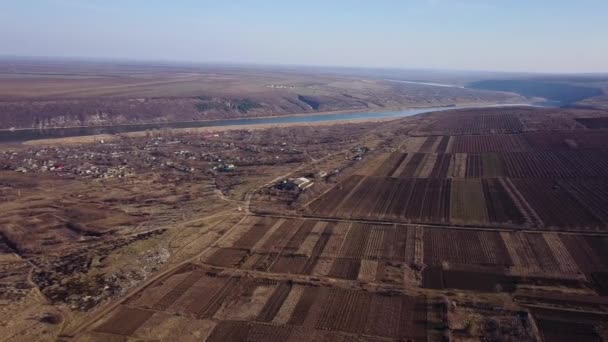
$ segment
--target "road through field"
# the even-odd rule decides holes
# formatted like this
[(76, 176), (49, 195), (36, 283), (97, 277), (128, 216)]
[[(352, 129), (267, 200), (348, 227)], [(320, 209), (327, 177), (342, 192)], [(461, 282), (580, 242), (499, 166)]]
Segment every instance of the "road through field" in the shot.
[[(417, 222), (407, 223), (401, 222), (397, 223), (390, 220), (358, 219), (346, 218), (326, 217), (307, 214), (308, 215), (290, 215), (282, 214), (252, 213), (253, 215), (263, 217), (275, 218), (292, 219), (311, 220), (332, 222), (361, 223), (383, 225), (415, 226), (419, 227), (428, 228), (453, 229), (462, 230), (487, 231), (502, 232), (542, 233), (548, 233), (555, 232), (555, 230), (549, 229), (535, 229), (513, 228), (502, 228), (471, 225), (470, 226), (447, 224), (415, 223)], [(602, 236), (608, 237), (608, 232), (591, 232), (583, 230), (561, 230), (558, 234), (571, 235)]]

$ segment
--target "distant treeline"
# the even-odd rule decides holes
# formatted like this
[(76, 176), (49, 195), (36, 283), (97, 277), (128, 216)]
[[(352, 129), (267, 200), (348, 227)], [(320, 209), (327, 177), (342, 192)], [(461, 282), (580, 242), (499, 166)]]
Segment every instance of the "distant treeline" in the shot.
[(258, 103), (248, 99), (236, 100), (219, 100), (215, 102), (213, 100), (206, 97), (201, 97), (197, 98), (202, 101), (204, 101), (195, 105), (198, 110), (202, 112), (209, 110), (215, 110), (228, 111), (235, 110), (241, 113), (248, 113), (250, 110), (263, 107)]
[(319, 110), (321, 104), (313, 98), (301, 95), (298, 95), (298, 99), (303, 102), (310, 106), (311, 108), (315, 110)]
[(511, 92), (519, 94), (528, 97), (541, 97), (553, 101), (557, 101), (564, 105), (568, 105), (588, 98), (602, 95), (603, 91), (597, 88), (575, 85), (553, 81), (535, 80), (484, 80), (475, 82), (469, 84), (468, 87), (474, 89)]

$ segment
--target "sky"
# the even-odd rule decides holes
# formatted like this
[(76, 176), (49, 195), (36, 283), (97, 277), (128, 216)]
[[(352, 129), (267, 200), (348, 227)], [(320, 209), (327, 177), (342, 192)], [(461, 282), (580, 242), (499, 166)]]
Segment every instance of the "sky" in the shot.
[(459, 70), (579, 73), (608, 72), (608, 0), (277, 0), (0, 0), (0, 56), (38, 56), (129, 60), (332, 66)]

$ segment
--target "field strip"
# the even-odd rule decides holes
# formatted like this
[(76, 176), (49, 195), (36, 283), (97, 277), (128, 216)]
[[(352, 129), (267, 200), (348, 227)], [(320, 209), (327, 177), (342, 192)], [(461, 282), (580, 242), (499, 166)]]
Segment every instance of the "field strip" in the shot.
[(348, 236), (352, 228), (353, 224), (354, 223), (350, 223), (345, 233), (344, 238), (341, 243), (339, 249), (338, 247), (337, 252), (336, 259), (341, 255)]
[(571, 273), (579, 273), (580, 271), (575, 261), (572, 257), (567, 248), (563, 244), (559, 237), (556, 233), (546, 233), (542, 235), (549, 247), (558, 262), (559, 267), (562, 272)]
[(555, 232), (559, 234), (568, 235), (601, 236), (608, 237), (608, 232), (590, 232), (585, 230), (565, 229), (558, 231), (554, 229), (536, 229), (509, 227), (500, 228), (498, 227), (491, 227), (479, 225), (471, 225), (463, 226), (463, 225), (423, 223), (412, 222), (410, 223), (387, 221), (369, 219), (345, 218), (337, 218), (321, 216), (317, 216), (306, 214), (301, 216), (277, 214), (270, 214), (262, 213), (258, 214), (254, 213), (253, 216), (261, 216), (277, 218), (308, 220), (315, 220), (331, 222), (364, 223), (383, 225), (393, 225), (409, 227), (414, 226), (419, 226), (425, 228), (436, 228), (481, 231), (508, 232), (539, 233), (548, 232)]
[[(563, 312), (578, 313), (592, 314), (597, 315), (608, 318), (608, 313), (602, 311), (584, 310), (580, 310), (572, 308), (566, 308), (560, 307), (557, 311)], [(533, 304), (523, 303), (519, 302), (520, 305), (530, 308), (547, 309), (547, 307), (546, 306)]]
[(415, 153), (407, 153), (407, 155), (406, 157), (396, 169), (388, 176), (393, 177), (399, 177), (400, 175), (403, 171), (412, 158), (414, 154)]
[(429, 178), (437, 160), (438, 155), (434, 153), (429, 153), (424, 156), (422, 163), (419, 166), (415, 172), (415, 177), (418, 178)]
[(297, 286), (293, 286), (287, 297), (284, 301), (282, 305), (272, 321), (272, 323), (279, 324), (287, 324), (292, 315), (292, 314), (304, 291), (304, 287), (296, 285)]
[[(406, 231), (405, 256), (406, 263), (407, 262), (413, 263), (415, 255), (416, 251), (415, 249), (416, 247), (416, 229), (412, 227), (408, 227)], [(394, 229), (398, 229), (396, 226)]]
[(362, 282), (369, 283), (374, 281), (376, 277), (376, 273), (378, 266), (378, 262), (376, 261), (363, 259), (362, 261), (361, 259), (361, 264), (357, 280)]
[(352, 188), (349, 193), (345, 196), (344, 197), (336, 207), (335, 205), (335, 207), (331, 213), (333, 214), (337, 213), (346, 202), (351, 198), (367, 177), (362, 177), (356, 185), (352, 187)]
[(394, 291), (410, 296), (415, 296), (421, 293), (428, 291), (428, 289), (412, 288), (405, 287), (401, 284), (396, 284), (377, 282), (371, 282), (364, 285), (355, 279), (351, 280), (326, 276), (315, 276), (290, 273), (281, 273), (261, 271), (238, 269), (208, 265), (196, 264), (204, 268), (215, 272), (224, 271), (232, 278), (255, 278), (260, 280), (275, 281), (280, 282), (291, 281), (294, 287), (301, 285), (313, 287), (321, 286), (331, 288), (338, 288), (352, 290), (353, 286), (365, 289), (370, 289), (375, 292)]
[(257, 251), (261, 250), (261, 248), (268, 240), (279, 228), (286, 220), (287, 219), (279, 219), (270, 227), (260, 239), (250, 250)]
[(302, 244), (300, 245), (296, 254), (305, 256), (310, 257), (312, 254), (314, 248), (321, 236), (321, 235), (328, 223), (329, 222), (320, 221), (316, 223), (311, 232), (306, 238)]
[(449, 136), (449, 140), (446, 148), (444, 152), (445, 153), (451, 153), (452, 151), (455, 139), (455, 137), (453, 136)]
[(513, 183), (510, 178), (500, 178), (499, 180), (507, 192), (511, 197), (518, 208), (526, 217), (532, 225), (536, 225), (540, 228), (544, 228), (545, 224), (540, 217)]
[(309, 201), (303, 205), (301, 206), (305, 208), (307, 207), (312, 203), (318, 199), (322, 197), (335, 188), (339, 185), (341, 184), (341, 182), (337, 182), (337, 183), (327, 189), (320, 194)]
[(414, 254), (413, 261), (415, 265), (423, 265), (424, 263), (424, 230), (422, 227), (418, 226), (415, 229)]

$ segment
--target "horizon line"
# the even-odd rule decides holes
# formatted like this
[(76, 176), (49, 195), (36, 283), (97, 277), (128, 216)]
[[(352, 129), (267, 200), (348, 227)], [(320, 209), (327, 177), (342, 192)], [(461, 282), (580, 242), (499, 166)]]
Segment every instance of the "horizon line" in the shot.
[(316, 64), (284, 63), (249, 62), (229, 61), (198, 61), (192, 60), (140, 58), (116, 57), (95, 57), (73, 56), (17, 55), (0, 55), (0, 61), (13, 60), (41, 60), (72, 61), (106, 63), (116, 63), (145, 64), (163, 66), (221, 66), (244, 67), (271, 68), (309, 68), (355, 70), (398, 71), (416, 71), (450, 73), (506, 74), (517, 75), (573, 75), (580, 76), (584, 75), (603, 76), (608, 76), (608, 71), (581, 72), (571, 71), (547, 71), (493, 70), (453, 69), (449, 68), (415, 67), (379, 66), (348, 66)]

